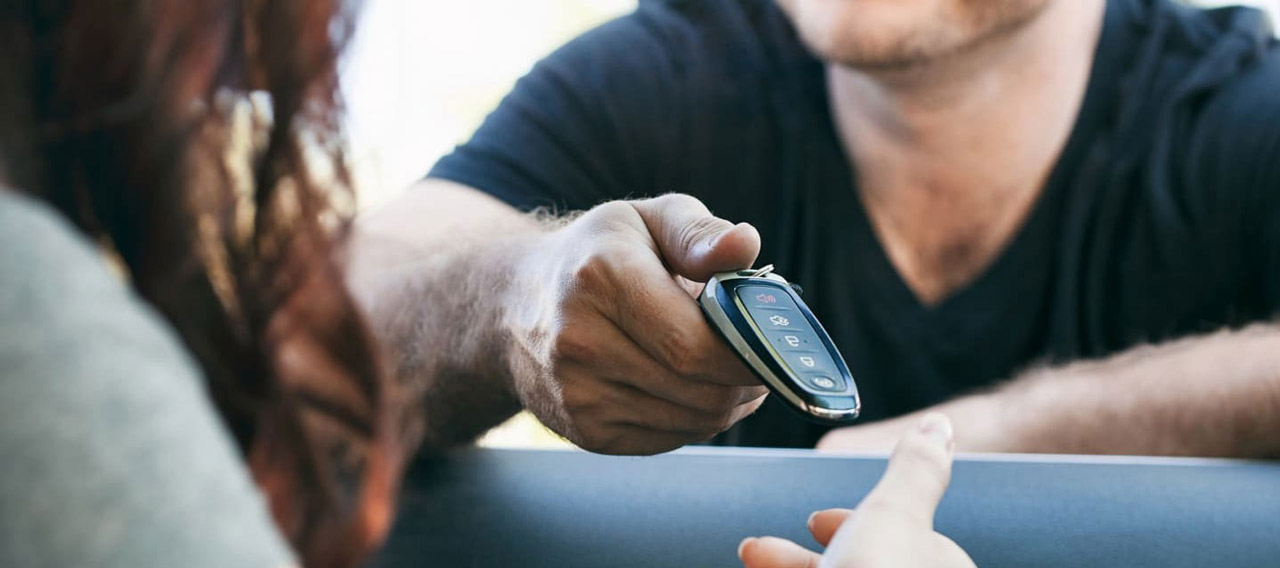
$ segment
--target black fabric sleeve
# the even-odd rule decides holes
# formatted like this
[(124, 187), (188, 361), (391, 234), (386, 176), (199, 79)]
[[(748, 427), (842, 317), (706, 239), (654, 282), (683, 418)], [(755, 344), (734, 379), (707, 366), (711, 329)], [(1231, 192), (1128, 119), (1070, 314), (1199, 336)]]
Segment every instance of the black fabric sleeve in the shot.
[(559, 209), (586, 209), (603, 201), (651, 195), (658, 148), (668, 147), (675, 117), (670, 109), (681, 104), (681, 95), (674, 86), (677, 70), (670, 55), (681, 41), (671, 30), (671, 15), (646, 8), (643, 2), (637, 12), (606, 24), (579, 37), (537, 64), (515, 87), (470, 139), (436, 164), (428, 176), (453, 181), (484, 191), (522, 210), (547, 206)]

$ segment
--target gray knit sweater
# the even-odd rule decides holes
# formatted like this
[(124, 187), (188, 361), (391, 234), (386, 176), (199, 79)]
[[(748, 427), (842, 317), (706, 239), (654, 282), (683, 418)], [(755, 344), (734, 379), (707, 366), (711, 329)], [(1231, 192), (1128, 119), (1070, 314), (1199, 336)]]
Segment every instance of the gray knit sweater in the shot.
[(167, 323), (112, 273), (89, 241), (56, 212), (34, 200), (0, 189), (0, 567), (283, 567), (294, 563), (228, 434), (204, 390), (200, 370)]

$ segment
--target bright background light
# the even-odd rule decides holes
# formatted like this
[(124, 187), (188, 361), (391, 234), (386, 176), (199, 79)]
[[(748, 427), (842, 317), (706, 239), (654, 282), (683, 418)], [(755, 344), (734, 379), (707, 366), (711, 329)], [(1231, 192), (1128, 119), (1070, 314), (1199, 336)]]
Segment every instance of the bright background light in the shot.
[(438, 158), (468, 137), (486, 115), (535, 62), (580, 33), (633, 9), (636, 0), (365, 0), (359, 31), (344, 66), (352, 151), (363, 207), (378, 205), (422, 176)]

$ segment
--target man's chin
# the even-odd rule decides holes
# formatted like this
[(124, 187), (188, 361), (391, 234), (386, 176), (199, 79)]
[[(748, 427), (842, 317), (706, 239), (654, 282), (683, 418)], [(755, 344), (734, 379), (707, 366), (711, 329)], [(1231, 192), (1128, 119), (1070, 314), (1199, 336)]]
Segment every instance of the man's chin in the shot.
[(932, 62), (965, 49), (964, 41), (947, 32), (939, 30), (928, 33), (887, 33), (885, 29), (869, 30), (865, 33), (846, 29), (838, 36), (829, 33), (826, 38), (816, 37), (806, 43), (811, 51), (819, 58), (829, 63), (867, 71), (899, 71), (922, 67)]
[(935, 62), (947, 59), (1021, 28), (1043, 10), (1049, 0), (965, 0), (959, 8), (946, 4), (918, 4), (904, 3), (893, 6), (868, 6), (855, 10), (855, 3), (838, 5), (817, 3), (805, 6), (804, 0), (794, 0), (787, 11), (808, 48), (818, 57), (830, 63), (870, 71), (898, 71), (926, 67)]
[(838, 45), (817, 54), (823, 61), (855, 69), (871, 72), (880, 72), (903, 71), (927, 66), (933, 62), (959, 50), (957, 47), (933, 44), (929, 45), (904, 41), (893, 45)]

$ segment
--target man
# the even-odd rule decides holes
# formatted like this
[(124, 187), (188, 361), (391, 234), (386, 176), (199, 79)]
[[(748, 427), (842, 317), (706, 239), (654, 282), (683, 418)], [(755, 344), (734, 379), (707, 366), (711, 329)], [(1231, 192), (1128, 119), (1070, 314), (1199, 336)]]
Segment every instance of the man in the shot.
[[(1280, 51), (1259, 11), (1200, 11), (1166, 0), (657, 0), (567, 45), (527, 75), (469, 142), (435, 166), (428, 181), (364, 223), (367, 247), (383, 251), (383, 261), (358, 264), (354, 283), (390, 341), (402, 348), (402, 377), (427, 390), (428, 415), (439, 424), (465, 416), (470, 427), (432, 430), (438, 445), (465, 439), (523, 407), (587, 450), (647, 454), (706, 438), (755, 411), (764, 393), (703, 322), (691, 298), (710, 273), (767, 262), (807, 289), (807, 299), (840, 347), (860, 385), (868, 424), (835, 431), (805, 423), (772, 401), (719, 439), (722, 443), (886, 450), (929, 407), (954, 419), (959, 450), (1280, 457), (1280, 330), (1267, 322), (1280, 310)], [(542, 206), (588, 213), (559, 220), (519, 213)], [(451, 352), (449, 360), (425, 362), (415, 352)], [(467, 336), (450, 336), (457, 319), (474, 324)], [(693, 195), (622, 201), (675, 191)]]

